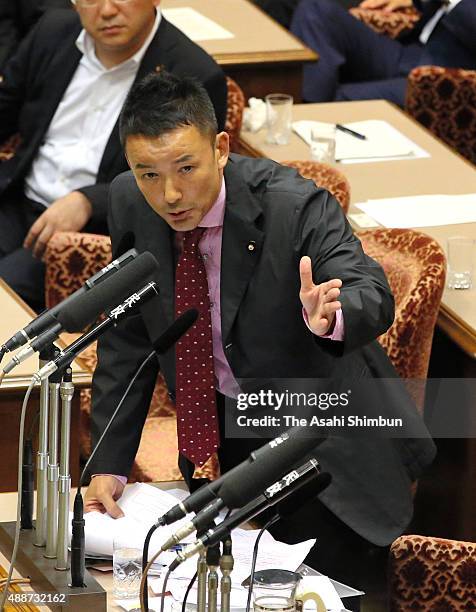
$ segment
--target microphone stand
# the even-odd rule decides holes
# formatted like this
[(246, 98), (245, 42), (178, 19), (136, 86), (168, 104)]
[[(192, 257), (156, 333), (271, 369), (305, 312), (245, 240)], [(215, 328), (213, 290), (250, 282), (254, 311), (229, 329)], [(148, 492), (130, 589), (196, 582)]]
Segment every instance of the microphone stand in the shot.
[[(38, 441), (37, 464), (37, 498), (36, 525), (34, 545), (38, 547), (44, 547), (46, 543), (46, 526), (47, 504), (47, 475), (48, 453), (48, 423), (49, 393), (48, 380), (47, 378), (41, 382), (40, 393), (39, 439)], [(39, 364), (41, 368), (53, 358), (54, 352), (53, 344), (40, 352), (39, 359)]]
[(207, 549), (206, 558), (208, 569), (208, 612), (217, 612), (218, 575), (217, 570), (219, 565), (220, 553), (220, 543), (217, 544)]
[[(59, 404), (59, 391), (62, 378), (62, 372), (56, 370), (49, 378), (49, 456), (47, 478), (47, 508), (46, 531), (46, 549), (44, 555), (47, 558), (55, 558), (56, 554), (58, 521), (58, 478), (59, 474), (58, 455)], [(60, 353), (58, 348), (55, 352), (55, 357)]]
[(57, 559), (56, 570), (68, 570), (68, 528), (71, 481), (69, 470), (70, 454), (70, 439), (72, 399), (74, 394), (74, 386), (72, 380), (72, 370), (70, 365), (65, 370), (63, 376), (63, 380), (60, 385), (61, 407), (61, 431), (60, 454), (59, 479), (59, 504), (57, 548), (56, 553)]
[(223, 541), (223, 553), (220, 558), (219, 564), (222, 575), (220, 584), (221, 598), (221, 604), (220, 606), (221, 612), (230, 612), (230, 601), (232, 584), (231, 575), (234, 565), (234, 560), (232, 554), (232, 541), (230, 536)]
[(207, 581), (207, 572), (208, 568), (206, 558), (206, 550), (204, 550), (199, 553), (197, 564), (197, 612), (206, 612)]

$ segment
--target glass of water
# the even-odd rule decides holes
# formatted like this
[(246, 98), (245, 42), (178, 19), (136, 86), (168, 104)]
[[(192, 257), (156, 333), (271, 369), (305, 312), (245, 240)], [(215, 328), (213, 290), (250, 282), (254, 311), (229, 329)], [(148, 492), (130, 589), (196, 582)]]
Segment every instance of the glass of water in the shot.
[(295, 598), (297, 585), (301, 576), (294, 572), (278, 569), (269, 569), (256, 572), (253, 581), (253, 602), (254, 612), (295, 612), (296, 606), (296, 602)]
[(312, 160), (320, 162), (332, 164), (336, 161), (336, 126), (332, 124), (316, 122), (315, 126), (311, 130), (311, 143), (310, 150)]
[(140, 585), (142, 573), (142, 550), (131, 546), (125, 535), (116, 533), (114, 538), (113, 555), (113, 593), (115, 598), (122, 599), (129, 599), (139, 597)]
[(474, 260), (474, 247), (475, 241), (468, 237), (460, 236), (448, 237), (447, 243), (448, 263), (447, 280), (447, 284), (450, 289), (471, 289), (472, 283)]
[(289, 143), (292, 126), (292, 113), (293, 99), (292, 95), (276, 93), (277, 94), (270, 94), (265, 97), (267, 114), (266, 115), (267, 131), (266, 142), (270, 144), (284, 145)]

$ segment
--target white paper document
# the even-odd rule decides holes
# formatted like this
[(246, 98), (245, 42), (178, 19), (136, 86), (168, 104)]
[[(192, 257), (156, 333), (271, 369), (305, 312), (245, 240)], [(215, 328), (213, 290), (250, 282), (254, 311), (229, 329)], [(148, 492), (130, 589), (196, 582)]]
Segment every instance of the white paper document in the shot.
[(391, 228), (412, 228), (470, 223), (476, 222), (476, 193), (457, 195), (444, 194), (412, 196), (370, 200), (355, 205), (361, 210), (383, 226)]
[(220, 40), (234, 38), (232, 33), (212, 20), (206, 17), (191, 7), (182, 7), (180, 8), (174, 8), (162, 9), (163, 16), (192, 40), (196, 42), (207, 40)]
[[(85, 550), (87, 555), (98, 555), (106, 557), (112, 556), (114, 537), (116, 533), (124, 537), (125, 545), (136, 548), (142, 548), (145, 537), (148, 531), (158, 518), (177, 503), (177, 498), (170, 494), (156, 487), (142, 483), (137, 483), (127, 487), (117, 503), (125, 514), (123, 518), (113, 519), (110, 515), (97, 512), (90, 512), (85, 514)], [(158, 550), (163, 542), (187, 519), (183, 519), (171, 525), (159, 528), (154, 534), (150, 543), (151, 555)], [(167, 562), (167, 554), (162, 561)]]
[[(365, 140), (356, 137), (339, 130), (336, 131), (336, 160), (345, 163), (361, 163), (373, 161), (388, 161), (397, 159), (413, 159), (425, 157), (429, 157), (428, 153), (386, 121), (375, 120), (362, 121), (342, 124), (357, 133), (367, 136)], [(309, 145), (311, 144), (311, 133), (313, 128), (317, 128), (321, 125), (330, 125), (315, 121), (303, 120), (292, 123), (293, 130)]]

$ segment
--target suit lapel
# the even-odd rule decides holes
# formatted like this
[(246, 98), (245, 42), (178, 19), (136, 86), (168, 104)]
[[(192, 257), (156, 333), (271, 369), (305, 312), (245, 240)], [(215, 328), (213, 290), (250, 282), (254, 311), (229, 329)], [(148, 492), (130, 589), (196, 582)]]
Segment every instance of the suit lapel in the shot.
[(238, 176), (234, 162), (230, 161), (225, 170), (225, 180), (227, 194), (223, 233), (221, 260), (221, 308), (222, 342), (226, 345), (241, 302), (260, 256), (264, 234), (255, 224), (262, 211), (258, 201), (254, 198), (245, 182)]
[(75, 43), (76, 39), (81, 29), (78, 25), (73, 34), (69, 42), (64, 42), (58, 45), (58, 50), (56, 54), (43, 77), (50, 84), (49, 95), (44, 97), (45, 102), (42, 102), (41, 112), (38, 118), (41, 123), (41, 129), (37, 130), (39, 141), (43, 138), (61, 101), (68, 86), (71, 81), (81, 59), (82, 55)]

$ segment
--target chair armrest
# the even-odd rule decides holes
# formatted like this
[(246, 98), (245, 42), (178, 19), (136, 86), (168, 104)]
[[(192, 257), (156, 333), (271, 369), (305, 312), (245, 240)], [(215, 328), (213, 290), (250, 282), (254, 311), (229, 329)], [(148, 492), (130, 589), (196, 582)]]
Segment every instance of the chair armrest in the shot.
[(476, 565), (476, 544), (467, 542), (415, 535), (400, 536), (391, 546), (389, 557), (389, 609), (393, 612), (405, 612), (418, 609), (423, 612), (434, 610), (449, 610), (460, 611), (473, 609), (476, 593), (475, 571)]
[(363, 22), (377, 32), (391, 37), (396, 39), (399, 35), (412, 29), (420, 17), (420, 13), (415, 8), (402, 9), (392, 12), (388, 12), (378, 9), (365, 9), (358, 7), (350, 8), (350, 13), (355, 17)]
[(476, 71), (454, 68), (447, 68), (436, 66), (419, 66), (409, 73), (405, 104), (405, 110), (434, 134), (471, 161), (476, 164)]
[(43, 259), (46, 266), (45, 281), (45, 299), (47, 308), (51, 308), (81, 287), (88, 278), (97, 272), (111, 261), (111, 249), (110, 238), (106, 236), (73, 232), (57, 232), (48, 242)]

